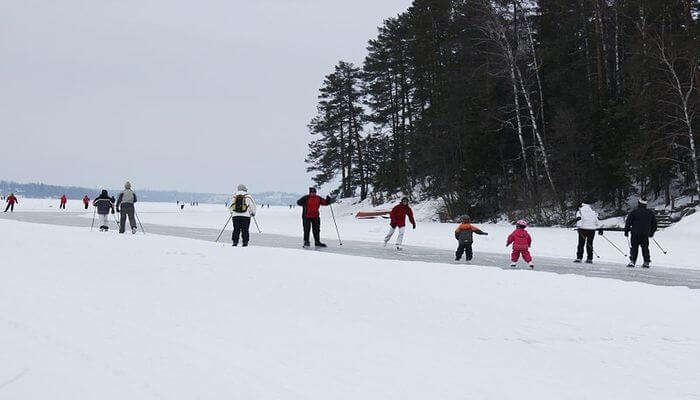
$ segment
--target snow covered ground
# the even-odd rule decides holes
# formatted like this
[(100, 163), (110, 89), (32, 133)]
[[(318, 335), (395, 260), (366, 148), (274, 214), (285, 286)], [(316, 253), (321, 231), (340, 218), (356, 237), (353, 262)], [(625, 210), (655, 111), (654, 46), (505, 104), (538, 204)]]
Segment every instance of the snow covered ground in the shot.
[[(659, 232), (655, 237), (669, 253), (664, 255), (655, 244), (651, 243), (652, 261), (658, 265), (694, 269), (700, 269), (700, 246), (696, 243), (700, 233), (700, 213), (688, 217), (670, 228)], [(229, 216), (224, 205), (201, 204), (197, 207), (186, 206), (182, 211), (173, 203), (139, 203), (138, 208), (142, 222), (162, 225), (205, 228), (221, 228)], [(334, 206), (334, 210), (343, 239), (364, 241), (380, 243), (387, 231), (388, 220), (381, 218), (370, 220), (358, 220), (354, 218), (357, 211), (371, 209), (345, 201)], [(424, 204), (415, 207), (419, 229), (406, 231), (405, 244), (443, 249), (455, 249), (456, 243), (453, 234), (454, 224), (445, 224), (429, 221), (434, 214), (434, 207)], [(571, 229), (561, 228), (534, 228), (528, 228), (533, 238), (532, 255), (572, 259), (576, 256), (577, 233)], [(263, 232), (294, 236), (301, 235), (300, 208), (273, 207), (259, 210), (257, 218)], [(477, 224), (490, 236), (476, 236), (474, 247), (475, 252), (509, 253), (509, 249), (505, 248), (505, 240), (515, 227), (505, 223), (497, 224)], [(627, 263), (627, 259), (603, 238), (596, 236), (595, 249), (602, 262)], [(58, 200), (19, 199), (23, 204), (16, 210), (57, 212)], [(336, 237), (330, 211), (327, 207), (322, 207), (322, 235), (326, 241), (332, 242)], [(627, 240), (621, 232), (605, 232), (606, 237), (627, 253)], [(68, 203), (68, 211), (84, 211), (80, 202), (75, 200)], [(84, 217), (91, 218), (91, 210)], [(390, 205), (377, 209), (390, 209)]]
[(700, 357), (700, 291), (569, 275), (381, 260), (277, 248), (234, 248), (220, 244), (161, 236), (104, 234), (81, 228), (40, 225), (0, 220), (3, 235), (0, 289), (0, 399), (364, 399), (695, 399), (700, 398), (697, 361)]

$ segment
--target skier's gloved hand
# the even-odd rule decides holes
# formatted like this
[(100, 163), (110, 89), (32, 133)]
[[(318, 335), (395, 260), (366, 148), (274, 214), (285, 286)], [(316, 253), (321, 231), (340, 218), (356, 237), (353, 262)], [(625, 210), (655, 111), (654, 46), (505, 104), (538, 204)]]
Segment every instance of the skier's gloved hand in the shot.
[(334, 203), (335, 202), (334, 199), (333, 200), (330, 196), (326, 196), (326, 201), (330, 204)]
[(255, 217), (256, 214), (254, 213), (249, 214), (252, 216), (250, 217)]
[(598, 234), (602, 236), (604, 233), (603, 229), (599, 229), (598, 232)]

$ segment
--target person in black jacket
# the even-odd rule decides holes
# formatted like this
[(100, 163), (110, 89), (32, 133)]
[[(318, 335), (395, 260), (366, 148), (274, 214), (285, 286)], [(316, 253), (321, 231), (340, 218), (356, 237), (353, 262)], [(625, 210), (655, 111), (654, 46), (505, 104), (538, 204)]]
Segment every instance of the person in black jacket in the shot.
[(107, 190), (102, 190), (100, 195), (93, 201), (93, 206), (97, 208), (97, 213), (99, 217), (100, 225), (100, 231), (109, 231), (108, 220), (108, 215), (110, 212), (110, 210), (113, 215), (115, 212), (114, 205), (115, 199), (109, 196)]
[(640, 198), (638, 207), (629, 214), (626, 220), (624, 236), (628, 237), (631, 231), (631, 238), (630, 261), (627, 267), (634, 268), (637, 260), (639, 248), (641, 245), (644, 262), (642, 268), (649, 268), (651, 263), (649, 248), (649, 238), (653, 236), (657, 229), (657, 221), (654, 213), (647, 208), (647, 201)]

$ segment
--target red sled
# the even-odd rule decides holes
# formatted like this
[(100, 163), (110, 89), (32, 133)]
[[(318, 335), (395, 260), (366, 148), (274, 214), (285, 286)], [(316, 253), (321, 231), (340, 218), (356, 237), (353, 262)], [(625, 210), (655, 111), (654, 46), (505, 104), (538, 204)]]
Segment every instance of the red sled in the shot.
[(364, 212), (361, 211), (356, 214), (355, 218), (358, 219), (373, 219), (378, 217), (389, 218), (390, 211)]

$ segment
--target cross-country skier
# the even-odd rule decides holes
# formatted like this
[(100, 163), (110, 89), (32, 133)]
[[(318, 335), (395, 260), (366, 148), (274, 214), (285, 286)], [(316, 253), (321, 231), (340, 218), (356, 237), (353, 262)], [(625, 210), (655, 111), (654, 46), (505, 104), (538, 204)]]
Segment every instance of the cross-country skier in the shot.
[(105, 231), (105, 232), (109, 230), (108, 220), (108, 216), (110, 212), (113, 214), (115, 213), (114, 202), (115, 204), (115, 199), (109, 196), (107, 190), (102, 190), (100, 195), (93, 201), (93, 205), (96, 209), (100, 224), (100, 231)]
[(508, 237), (506, 247), (513, 245), (511, 257), (511, 267), (515, 268), (520, 257), (522, 255), (523, 259), (528, 263), (530, 268), (534, 268), (529, 250), (532, 240), (530, 235), (526, 230), (527, 222), (523, 220), (518, 220), (516, 223), (516, 228)]
[(473, 240), (473, 234), (484, 235), (488, 235), (488, 233), (482, 231), (481, 229), (474, 225), (470, 224), (468, 215), (464, 215), (460, 217), (460, 224), (455, 231), (455, 237), (458, 241), (458, 247), (455, 254), (455, 261), (460, 261), (464, 253), (466, 261), (471, 261), (473, 257), (473, 252), (472, 248)]
[(304, 242), (303, 246), (306, 248), (310, 247), (310, 231), (313, 231), (314, 241), (315, 247), (326, 247), (328, 246), (320, 241), (320, 206), (327, 206), (335, 202), (328, 195), (325, 199), (317, 195), (317, 191), (315, 187), (309, 187), (309, 194), (302, 197), (297, 201), (297, 205), (302, 206), (302, 217), (304, 238)]
[(127, 181), (124, 186), (125, 189), (119, 194), (116, 204), (116, 208), (120, 215), (120, 220), (119, 233), (124, 233), (126, 226), (126, 220), (128, 216), (132, 234), (137, 233), (137, 226), (135, 218), (135, 207), (134, 205), (137, 201), (137, 196), (131, 189), (131, 183)]
[(392, 237), (398, 227), (398, 234), (396, 244), (396, 250), (402, 250), (402, 246), (405, 230), (406, 220), (407, 215), (414, 229), (416, 229), (416, 222), (415, 222), (412, 210), (409, 206), (409, 200), (407, 197), (403, 197), (400, 203), (393, 208), (390, 213), (390, 228), (388, 233), (384, 239), (384, 246), (386, 246)]
[(59, 209), (66, 209), (67, 198), (65, 194), (60, 198), (60, 204)]
[(90, 202), (90, 197), (89, 199), (88, 195), (85, 195), (83, 199), (84, 206), (86, 210), (88, 209)]
[(12, 211), (13, 213), (15, 204), (18, 204), (18, 201), (16, 197), (12, 192), (5, 200), (7, 204), (6, 208), (5, 208), (4, 212), (7, 212), (9, 209), (11, 213)]
[(596, 229), (599, 227), (599, 217), (597, 212), (592, 209), (590, 201), (584, 201), (581, 205), (576, 215), (576, 223), (578, 234), (578, 238), (577, 255), (574, 261), (576, 263), (581, 263), (583, 256), (585, 245), (586, 253), (586, 263), (593, 263), (593, 243), (595, 236)]
[(248, 194), (247, 186), (241, 184), (237, 186), (237, 191), (231, 199), (229, 208), (232, 216), (233, 231), (232, 238), (233, 246), (237, 246), (242, 235), (242, 246), (247, 247), (249, 243), (249, 229), (252, 217), (254, 217), (256, 213), (256, 204), (252, 196)]
[(638, 202), (638, 207), (629, 214), (626, 220), (624, 236), (628, 237), (631, 231), (630, 263), (626, 266), (634, 268), (637, 260), (639, 248), (641, 246), (644, 261), (642, 265), (643, 268), (650, 268), (650, 263), (649, 238), (654, 236), (657, 229), (657, 222), (655, 214), (647, 208), (647, 201), (641, 197)]

